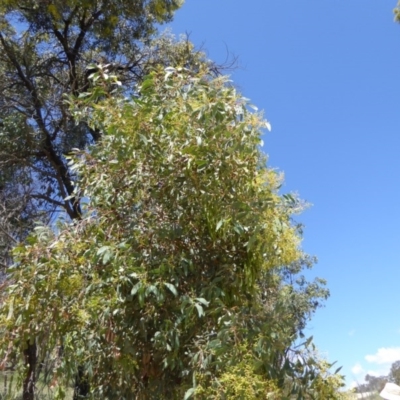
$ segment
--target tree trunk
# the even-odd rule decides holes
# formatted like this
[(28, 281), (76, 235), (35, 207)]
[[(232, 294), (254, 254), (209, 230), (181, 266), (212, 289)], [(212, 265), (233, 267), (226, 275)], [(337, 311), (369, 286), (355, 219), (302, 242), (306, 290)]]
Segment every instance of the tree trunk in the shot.
[(73, 400), (80, 400), (85, 398), (89, 395), (90, 389), (89, 383), (86, 376), (83, 366), (79, 366), (78, 371), (76, 375)]
[(32, 344), (28, 342), (27, 347), (24, 351), (24, 356), (25, 364), (27, 367), (26, 377), (23, 383), (23, 400), (34, 400), (35, 389), (36, 379), (35, 373), (37, 361), (37, 349), (35, 341)]

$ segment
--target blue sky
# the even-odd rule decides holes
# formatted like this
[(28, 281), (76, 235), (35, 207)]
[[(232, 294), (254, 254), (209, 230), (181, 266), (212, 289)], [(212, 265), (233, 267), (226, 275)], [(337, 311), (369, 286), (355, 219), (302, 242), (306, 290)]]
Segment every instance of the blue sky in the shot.
[(298, 218), (306, 225), (303, 246), (307, 252), (317, 256), (319, 261), (314, 270), (316, 275), (327, 279), (331, 295), (324, 308), (319, 310), (309, 325), (308, 334), (313, 335), (321, 353), (342, 366), (349, 385), (355, 381), (362, 381), (366, 373), (386, 374), (392, 362), (400, 359), (400, 203), (400, 25), (393, 22), (393, 10), (397, 0), (250, 0), (246, 2), (235, 0), (187, 0), (170, 25), (175, 34), (188, 32), (195, 45), (203, 45), (210, 58), (218, 62), (224, 62), (228, 51), (239, 57), (238, 68), (230, 75), (243, 94), (262, 110), (272, 126), (272, 132), (264, 135), (264, 150), (269, 156), (269, 165), (285, 172), (284, 192), (294, 191), (314, 205)]

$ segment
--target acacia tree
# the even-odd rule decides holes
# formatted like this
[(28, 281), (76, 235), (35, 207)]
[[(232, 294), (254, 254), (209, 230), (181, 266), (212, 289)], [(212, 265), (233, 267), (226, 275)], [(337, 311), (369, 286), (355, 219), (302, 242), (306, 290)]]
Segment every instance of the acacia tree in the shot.
[[(205, 67), (196, 73), (184, 68), (155, 70), (134, 90), (135, 96), (128, 101), (108, 96), (103, 84), (74, 104), (78, 124), (83, 122), (101, 134), (101, 139), (87, 151), (76, 151), (69, 164), (78, 181), (72, 196), (86, 201), (81, 220), (59, 225), (56, 232), (45, 226), (36, 229), (25, 244), (14, 248), (16, 265), (11, 271), (9, 288), (3, 300), (1, 312), (1, 347), (5, 361), (17, 361), (25, 342), (38, 343), (38, 359), (54, 358), (53, 381), (61, 398), (82, 366), (93, 398), (181, 399), (219, 399), (284, 398), (294, 392), (300, 398), (339, 398), (340, 378), (326, 376), (329, 365), (319, 362), (310, 350), (311, 340), (302, 345), (297, 342), (305, 323), (326, 293), (320, 282), (308, 283), (301, 279), (297, 284), (291, 279), (309, 263), (300, 248), (300, 229), (291, 221), (300, 204), (292, 195), (279, 195), (280, 177), (268, 167), (259, 146), (262, 127), (270, 127), (259, 115), (248, 110), (248, 105), (224, 77), (214, 78)], [(26, 368), (22, 362), (21, 371), (26, 375)], [(58, 350), (62, 345), (62, 358)]]

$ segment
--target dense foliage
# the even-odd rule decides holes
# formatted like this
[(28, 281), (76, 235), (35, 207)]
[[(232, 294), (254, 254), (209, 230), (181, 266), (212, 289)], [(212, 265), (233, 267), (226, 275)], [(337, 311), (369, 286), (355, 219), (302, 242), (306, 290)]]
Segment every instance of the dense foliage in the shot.
[[(342, 376), (329, 372), (332, 365), (319, 357), (310, 338), (305, 339), (303, 330), (314, 312), (329, 295), (323, 280), (308, 281), (301, 274), (315, 262), (300, 249), (302, 228), (292, 218), (305, 207), (296, 196), (279, 194), (282, 177), (268, 166), (262, 150), (261, 132), (270, 126), (235, 89), (186, 38), (175, 42), (169, 34), (154, 36), (156, 25), (170, 20), (182, 2), (171, 0), (81, 0), (3, 0), (0, 5), (0, 264), (4, 271), (0, 315), (2, 369), (14, 366), (23, 383), (23, 400), (33, 400), (39, 379), (55, 390), (57, 398), (64, 398), (75, 387), (74, 398), (113, 399), (342, 399)], [(35, 220), (43, 222), (33, 230)]]
[(17, 240), (23, 239), (32, 228), (32, 221), (40, 219), (44, 222), (54, 221), (61, 211), (71, 218), (79, 218), (81, 210), (79, 202), (72, 198), (66, 199), (74, 190), (74, 174), (69, 168), (65, 156), (73, 148), (83, 148), (99, 139), (100, 134), (83, 123), (76, 125), (63, 99), (64, 94), (78, 95), (88, 90), (89, 76), (96, 70), (99, 63), (107, 64), (119, 74), (122, 81), (129, 87), (139, 80), (153, 64), (168, 62), (187, 53), (187, 62), (196, 57), (190, 52), (190, 45), (182, 42), (174, 46), (166, 39), (154, 40), (155, 26), (170, 20), (181, 2), (172, 0), (140, 0), (136, 1), (112, 0), (105, 1), (95, 0), (28, 0), (24, 1), (2, 0), (0, 4), (0, 235), (0, 263), (8, 266), (10, 262), (10, 236)]
[[(78, 177), (72, 197), (85, 204), (82, 219), (59, 224), (57, 229), (41, 226), (21, 245), (14, 249), (16, 264), (10, 272), (10, 284), (1, 309), (2, 349), (5, 362), (16, 362), (29, 344), (36, 344), (38, 361), (52, 360), (51, 380), (61, 398), (79, 371), (90, 385), (92, 398), (161, 399), (188, 398), (207, 399), (300, 398), (340, 398), (341, 377), (329, 373), (329, 364), (320, 360), (313, 349), (311, 338), (301, 344), (302, 330), (319, 303), (328, 294), (320, 280), (309, 283), (298, 274), (313, 263), (300, 249), (300, 227), (293, 223), (292, 216), (302, 209), (302, 203), (292, 195), (279, 195), (281, 177), (266, 165), (266, 159), (260, 149), (262, 128), (270, 126), (258, 113), (250, 112), (248, 101), (240, 96), (225, 77), (215, 77), (205, 68), (196, 73), (186, 68), (154, 69), (134, 91), (135, 95), (130, 100), (108, 95), (108, 85), (117, 83), (115, 77), (101, 73), (93, 75), (99, 86), (73, 103), (77, 123), (85, 122), (90, 128), (101, 132), (102, 139), (86, 151), (76, 150), (68, 166)], [(25, 377), (26, 368), (23, 362), (19, 367)]]
[[(40, 220), (44, 223), (52, 223), (63, 213), (71, 219), (80, 218), (82, 210), (78, 199), (73, 198), (75, 174), (69, 168), (66, 156), (73, 148), (84, 148), (100, 139), (100, 133), (83, 123), (75, 124), (63, 97), (66, 94), (78, 95), (88, 90), (91, 76), (96, 71), (98, 63), (105, 63), (117, 72), (127, 88), (138, 82), (150, 67), (155, 64), (181, 61), (182, 55), (188, 64), (196, 62), (197, 56), (187, 41), (173, 43), (168, 37), (154, 38), (155, 27), (171, 19), (181, 2), (173, 0), (139, 0), (134, 2), (121, 0), (100, 1), (96, 0), (77, 1), (73, 0), (31, 0), (25, 1), (5, 0), (0, 2), (0, 239), (0, 265), (3, 271), (13, 262), (10, 250), (19, 241), (24, 240), (33, 227), (34, 221)], [(31, 343), (24, 352), (26, 361), (30, 365), (24, 384), (24, 399), (33, 399), (35, 383), (34, 373), (37, 368), (36, 347)]]

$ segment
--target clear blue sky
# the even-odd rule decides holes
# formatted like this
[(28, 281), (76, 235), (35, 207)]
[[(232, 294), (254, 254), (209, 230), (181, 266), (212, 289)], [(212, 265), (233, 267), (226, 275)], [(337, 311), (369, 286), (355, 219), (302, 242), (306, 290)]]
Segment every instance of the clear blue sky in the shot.
[(171, 25), (174, 34), (189, 32), (193, 43), (204, 46), (210, 58), (219, 62), (224, 61), (228, 50), (239, 57), (239, 68), (232, 73), (232, 78), (244, 95), (260, 108), (272, 125), (272, 131), (264, 136), (264, 149), (269, 155), (269, 165), (284, 171), (286, 179), (284, 192), (295, 191), (314, 205), (298, 219), (306, 224), (303, 248), (319, 258), (314, 274), (327, 279), (331, 294), (325, 308), (319, 310), (309, 325), (309, 334), (313, 335), (322, 354), (342, 365), (348, 384), (356, 380), (362, 381), (366, 373), (386, 374), (392, 362), (400, 358), (400, 118), (400, 25), (394, 23), (392, 11), (397, 0), (250, 0), (246, 2), (235, 0), (187, 0)]

